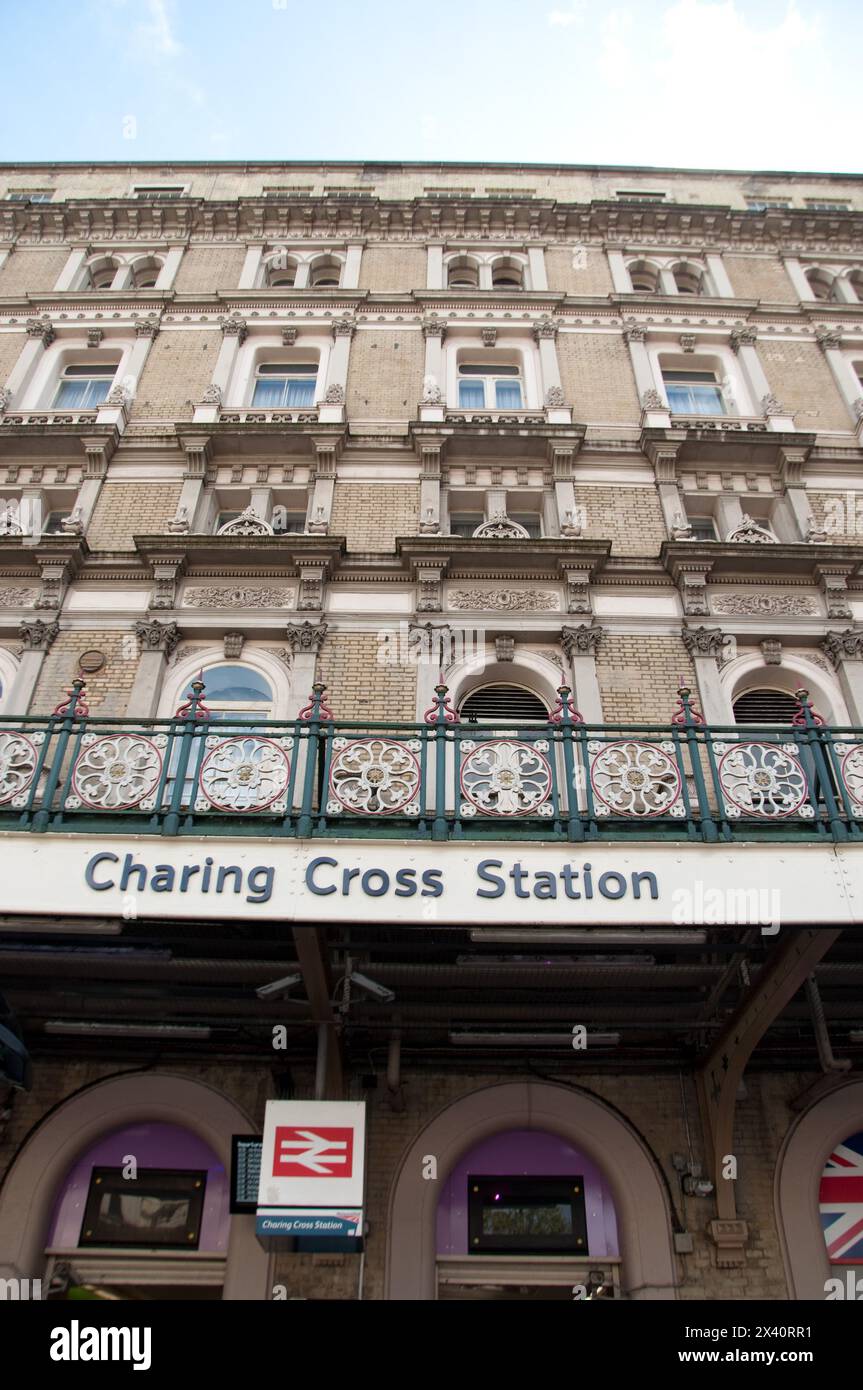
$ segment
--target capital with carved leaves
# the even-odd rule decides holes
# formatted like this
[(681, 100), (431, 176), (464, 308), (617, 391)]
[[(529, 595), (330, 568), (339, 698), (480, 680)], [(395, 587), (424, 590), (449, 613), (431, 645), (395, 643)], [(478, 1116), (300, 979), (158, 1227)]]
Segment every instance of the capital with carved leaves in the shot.
[(325, 623), (314, 624), (308, 621), (302, 623), (289, 623), (285, 630), (287, 641), (293, 654), (306, 653), (317, 654), (324, 642), (329, 626)]
[(598, 647), (605, 634), (602, 626), (581, 624), (577, 627), (564, 626), (561, 630), (560, 643), (565, 654), (568, 659), (581, 656), (595, 656)]
[(164, 653), (166, 659), (171, 656), (180, 640), (180, 634), (178, 626), (175, 622), (163, 623), (155, 619), (136, 621), (134, 629), (140, 652), (157, 651)]
[(22, 621), (18, 629), (18, 635), (26, 651), (42, 650), (46, 652), (50, 649), (59, 633), (59, 624), (57, 620), (47, 623), (39, 618)]
[(837, 669), (844, 660), (863, 660), (863, 627), (859, 628), (849, 628), (842, 631), (829, 631), (820, 644), (823, 650)]
[(723, 658), (726, 645), (731, 639), (719, 628), (709, 628), (701, 625), (696, 628), (684, 628), (681, 632), (682, 641), (688, 653), (694, 657), (715, 657), (718, 661)]

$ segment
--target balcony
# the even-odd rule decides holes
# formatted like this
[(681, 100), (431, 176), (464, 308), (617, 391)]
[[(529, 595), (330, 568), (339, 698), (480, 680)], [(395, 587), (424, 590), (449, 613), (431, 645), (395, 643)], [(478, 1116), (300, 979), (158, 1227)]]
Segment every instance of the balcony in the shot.
[(683, 687), (669, 723), (591, 726), (581, 721), (565, 685), (547, 722), (496, 728), (460, 722), (442, 685), (423, 721), (414, 724), (379, 721), (339, 721), (319, 684), (296, 720), (282, 723), (211, 715), (202, 681), (171, 719), (144, 721), (90, 716), (80, 680), (50, 717), (5, 718), (0, 725), (0, 828), (9, 831), (120, 832), (174, 836), (233, 835), (447, 840), (744, 842), (775, 841), (841, 842), (863, 838), (863, 728), (825, 727), (801, 691), (793, 727), (707, 727)]

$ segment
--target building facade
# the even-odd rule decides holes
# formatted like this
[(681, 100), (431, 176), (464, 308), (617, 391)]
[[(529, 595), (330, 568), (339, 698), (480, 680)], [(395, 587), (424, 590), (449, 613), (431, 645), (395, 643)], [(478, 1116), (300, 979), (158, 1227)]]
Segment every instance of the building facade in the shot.
[[(827, 1281), (863, 1259), (863, 836), (863, 179), (849, 176), (530, 165), (0, 166), (0, 990), (4, 1004), (0, 1093), (0, 1277), (149, 1297), (373, 1299), (613, 1297), (822, 1299)], [(363, 1253), (257, 1240), (253, 1215), (229, 1210), (232, 1136), (260, 1134), (273, 1099), (365, 1101), (367, 1136)]]

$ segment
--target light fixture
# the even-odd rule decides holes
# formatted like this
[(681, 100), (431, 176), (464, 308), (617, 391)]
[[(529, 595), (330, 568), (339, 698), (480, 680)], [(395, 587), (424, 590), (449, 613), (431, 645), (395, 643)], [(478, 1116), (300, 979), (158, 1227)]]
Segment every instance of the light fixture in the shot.
[(213, 1030), (207, 1026), (197, 1025), (116, 1023), (110, 1022), (50, 1020), (45, 1023), (44, 1031), (49, 1034), (65, 1036), (122, 1037), (134, 1037), (160, 1039), (209, 1039)]
[(574, 929), (543, 929), (532, 931), (519, 928), (475, 928), (470, 930), (470, 942), (480, 943), (542, 945), (594, 944), (599, 945), (698, 945), (706, 943), (707, 933), (702, 930), (647, 930), (578, 928)]
[(266, 985), (257, 988), (255, 992), (258, 998), (262, 1000), (271, 999), (277, 999), (289, 993), (290, 989), (302, 981), (302, 973), (294, 973)]
[[(540, 1046), (573, 1048), (573, 1033), (509, 1032), (449, 1032), (449, 1042), (454, 1045), (520, 1047)], [(620, 1034), (616, 1032), (607, 1033), (587, 1033), (585, 1040), (585, 1047), (576, 1050), (580, 1051), (588, 1050), (592, 1047), (617, 1047), (620, 1041)]]

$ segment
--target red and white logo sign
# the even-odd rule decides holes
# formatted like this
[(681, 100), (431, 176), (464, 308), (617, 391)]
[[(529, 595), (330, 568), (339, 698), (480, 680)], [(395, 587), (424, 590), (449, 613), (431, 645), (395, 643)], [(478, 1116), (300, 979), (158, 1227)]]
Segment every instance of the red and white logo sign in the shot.
[(310, 1128), (276, 1125), (273, 1155), (273, 1176), (284, 1178), (333, 1178), (351, 1178), (353, 1171), (353, 1153), (354, 1129), (349, 1127), (320, 1127)]

